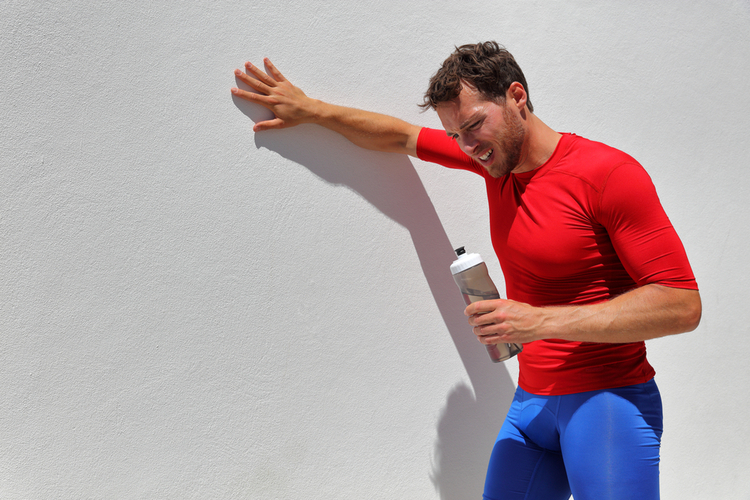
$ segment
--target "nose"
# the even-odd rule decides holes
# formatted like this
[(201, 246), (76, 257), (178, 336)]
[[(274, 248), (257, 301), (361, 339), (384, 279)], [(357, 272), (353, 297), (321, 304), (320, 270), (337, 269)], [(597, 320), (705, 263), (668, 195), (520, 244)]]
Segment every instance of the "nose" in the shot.
[(475, 138), (473, 134), (468, 133), (462, 134), (458, 138), (461, 149), (468, 155), (472, 155), (479, 146), (479, 141)]

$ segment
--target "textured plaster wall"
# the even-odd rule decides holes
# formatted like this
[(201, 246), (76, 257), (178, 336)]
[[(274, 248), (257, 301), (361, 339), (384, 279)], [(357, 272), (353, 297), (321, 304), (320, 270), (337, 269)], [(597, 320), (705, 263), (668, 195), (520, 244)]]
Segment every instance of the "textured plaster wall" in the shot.
[(403, 157), (362, 151), (316, 125), (254, 135), (250, 127), (267, 112), (230, 96), (235, 66), (267, 56), (310, 95), (343, 104), (378, 110), (423, 125), (440, 126), (435, 115), (415, 108), (430, 76), (454, 45), (494, 38), (509, 47), (525, 70), (538, 116), (555, 128), (609, 143), (632, 154), (646, 166), (687, 249), (702, 290), (705, 317), (697, 332), (648, 342), (665, 403), (662, 483), (663, 499), (742, 499), (750, 488), (748, 369), (750, 350), (748, 293), (750, 110), (750, 5), (747, 1), (515, 2), (382, 1), (372, 5), (345, 1), (79, 2), (1, 2), (0, 31), (0, 441), (0, 499), (395, 498), (457, 500), (480, 497), (487, 455), (514, 388), (517, 364), (492, 365), (464, 322), (462, 302), (447, 271), (456, 245), (484, 254), (498, 283), (503, 279), (489, 240), (482, 180)]

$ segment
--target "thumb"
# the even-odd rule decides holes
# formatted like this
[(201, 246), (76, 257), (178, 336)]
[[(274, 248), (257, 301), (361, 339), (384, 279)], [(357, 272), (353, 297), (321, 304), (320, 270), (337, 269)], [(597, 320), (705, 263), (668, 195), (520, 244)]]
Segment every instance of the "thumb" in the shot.
[(268, 130), (285, 128), (285, 124), (283, 120), (279, 118), (276, 118), (272, 120), (268, 120), (256, 123), (253, 128), (253, 132), (258, 132)]

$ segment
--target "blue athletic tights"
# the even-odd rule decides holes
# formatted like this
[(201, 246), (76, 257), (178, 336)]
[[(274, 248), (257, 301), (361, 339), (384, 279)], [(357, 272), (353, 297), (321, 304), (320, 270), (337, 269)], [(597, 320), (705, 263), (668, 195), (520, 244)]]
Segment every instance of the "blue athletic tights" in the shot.
[(662, 412), (661, 399), (655, 381), (613, 389), (558, 396), (537, 396), (518, 388), (491, 454), (483, 497), (487, 500), (567, 500), (572, 493), (575, 500), (659, 500), (659, 452), (662, 429)]

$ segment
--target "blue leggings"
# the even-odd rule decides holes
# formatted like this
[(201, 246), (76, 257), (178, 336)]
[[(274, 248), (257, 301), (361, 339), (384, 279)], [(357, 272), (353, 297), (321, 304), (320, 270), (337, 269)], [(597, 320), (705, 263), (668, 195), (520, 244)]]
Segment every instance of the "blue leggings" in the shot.
[(487, 500), (567, 500), (572, 492), (574, 500), (659, 500), (659, 453), (662, 430), (662, 412), (661, 399), (655, 381), (619, 388), (559, 396), (537, 396), (518, 388), (491, 454), (483, 497)]

